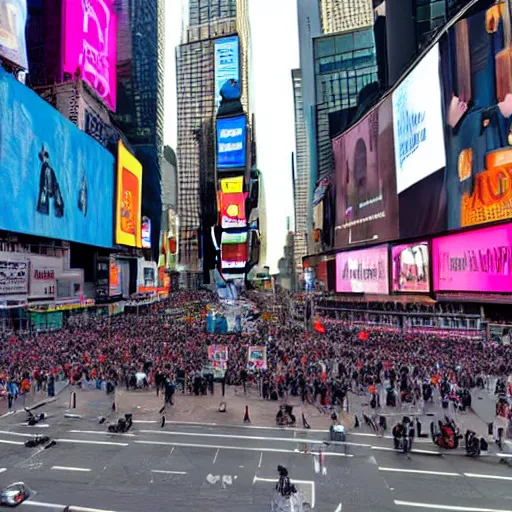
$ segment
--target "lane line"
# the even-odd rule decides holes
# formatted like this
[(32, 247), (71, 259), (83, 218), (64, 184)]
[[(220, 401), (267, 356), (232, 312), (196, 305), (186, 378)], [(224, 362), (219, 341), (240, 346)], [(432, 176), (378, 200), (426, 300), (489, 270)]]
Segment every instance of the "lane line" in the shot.
[(490, 475), (482, 474), (464, 473), (464, 476), (471, 478), (490, 479), (503, 480), (512, 481), (512, 476), (506, 476)]
[(59, 466), (52, 466), (51, 469), (52, 470), (66, 471), (83, 472), (90, 472), (91, 470), (92, 469), (84, 468), (73, 467)]
[(419, 474), (433, 475), (444, 476), (461, 477), (462, 475), (458, 473), (454, 472), (447, 472), (423, 470), (407, 469), (398, 468), (384, 467), (378, 467), (379, 471), (390, 472), (404, 473)]
[[(195, 426), (200, 427), (211, 427), (230, 428), (245, 429), (268, 430), (286, 431), (295, 432), (305, 432), (305, 430), (300, 428), (288, 427), (272, 427), (268, 426), (246, 425), (241, 425), (210, 423), (202, 423), (182, 421), (167, 421), (168, 424), (181, 425)], [(323, 433), (329, 433), (329, 430), (315, 429), (310, 429), (306, 432)]]
[(151, 470), (152, 473), (165, 474), (185, 475), (187, 474), (189, 474), (188, 473), (184, 471), (180, 471), (162, 470)]
[(23, 444), (25, 443), (16, 441), (4, 440), (0, 439), (0, 443), (4, 444), (19, 445), (25, 445)]
[[(42, 502), (27, 500), (22, 503), (20, 507), (27, 506), (34, 506), (44, 508), (62, 509), (66, 507), (66, 505), (60, 504)], [(69, 511), (72, 512), (114, 512), (116, 511), (95, 508), (91, 508), (75, 506), (69, 506)]]
[(143, 424), (154, 424), (159, 423), (155, 420), (133, 420), (132, 423)]
[(69, 430), (68, 433), (92, 434), (95, 435), (95, 434), (104, 435), (119, 436), (132, 437), (136, 437), (136, 434), (132, 433), (114, 433), (106, 431), (93, 431), (73, 430)]
[[(290, 479), (290, 482), (294, 484), (303, 484), (311, 486), (311, 510), (315, 507), (316, 498), (315, 489), (315, 482), (308, 480), (302, 480)], [(253, 486), (256, 482), (277, 483), (277, 478), (262, 478), (255, 475), (253, 479)]]
[[(56, 439), (57, 442), (66, 443), (88, 444), (95, 445), (101, 445), (116, 446), (125, 447), (129, 446), (128, 443), (109, 442), (105, 441), (94, 441), (88, 440), (68, 439)], [(18, 444), (22, 444), (24, 443), (20, 443)]]
[[(30, 425), (27, 423), (22, 423), (18, 425), (22, 427), (28, 427), (32, 429), (36, 428), (34, 427), (36, 426)], [(37, 428), (49, 428), (50, 425), (48, 424), (37, 424)]]
[(215, 464), (216, 461), (219, 453), (220, 449), (217, 449), (217, 450), (214, 457), (212, 464)]
[(342, 503), (339, 503), (339, 504), (336, 509), (335, 512), (342, 512)]
[(260, 469), (262, 464), (263, 453), (263, 451), (260, 455), (258, 466), (258, 469)]
[(14, 411), (10, 410), (12, 411), (9, 411), (0, 416), (0, 420), (2, 418), (4, 418), (10, 415), (14, 414)]
[(0, 468), (0, 473), (2, 473), (8, 470), (6, 469), (8, 468)]
[(416, 508), (424, 508), (441, 510), (445, 510), (465, 512), (512, 512), (512, 510), (508, 509), (501, 509), (481, 508), (469, 507), (455, 506), (423, 503), (404, 501), (398, 500), (394, 500), (395, 505)]
[[(143, 444), (161, 446), (168, 446), (189, 447), (196, 448), (215, 449), (262, 452), (277, 453), (301, 454), (301, 452), (294, 450), (281, 449), (235, 446), (231, 446), (227, 445), (225, 446), (201, 444), (157, 441), (139, 440), (135, 440), (134, 444)], [(353, 458), (354, 454), (348, 454), (332, 452), (323, 452), (324, 457), (325, 456)]]
[(5, 435), (9, 435), (21, 437), (28, 437), (30, 438), (35, 436), (36, 434), (19, 433), (15, 432), (7, 431), (0, 431), (0, 434)]
[[(436, 451), (423, 450), (419, 449), (412, 449), (410, 453), (415, 454), (424, 454), (440, 456), (445, 454), (444, 453)], [(401, 450), (397, 450), (391, 447), (375, 446), (371, 446), (372, 451), (373, 450), (380, 451), (386, 451), (391, 452), (402, 453), (402, 451)]]

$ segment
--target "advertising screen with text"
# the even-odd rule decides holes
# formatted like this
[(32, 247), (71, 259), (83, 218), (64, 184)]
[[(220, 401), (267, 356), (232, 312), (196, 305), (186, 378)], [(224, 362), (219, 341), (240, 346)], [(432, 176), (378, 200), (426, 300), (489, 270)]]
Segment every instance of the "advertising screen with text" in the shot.
[(371, 248), (344, 252), (336, 254), (336, 291), (344, 293), (389, 294), (388, 248), (387, 244)]
[(393, 292), (417, 292), (426, 293), (430, 292), (429, 255), (428, 241), (411, 244), (404, 244), (392, 247), (392, 265), (393, 287)]
[(222, 170), (230, 169), (245, 168), (246, 164), (246, 142), (247, 132), (245, 115), (234, 117), (217, 119), (217, 126), (216, 130), (217, 138), (217, 169)]
[(215, 56), (215, 67), (214, 76), (216, 105), (218, 106), (222, 99), (220, 92), (226, 81), (231, 80), (240, 81), (239, 43), (238, 36), (233, 36), (216, 40), (214, 52)]
[(221, 190), (224, 193), (239, 193), (243, 192), (244, 176), (240, 176), (232, 177), (228, 178), (224, 178), (220, 180)]
[(117, 58), (116, 50), (117, 42), (117, 18), (115, 12), (115, 0), (90, 0), (86, 1), (74, 0), (64, 0), (63, 28), (64, 56), (63, 70), (74, 76), (78, 68), (82, 77), (111, 110), (115, 111), (116, 107)]
[(246, 227), (246, 222), (245, 204), (247, 193), (225, 194), (219, 193), (219, 204), (221, 227), (225, 229)]
[(433, 274), (434, 280), (434, 291), (485, 293), (512, 293), (512, 225), (508, 224), (434, 239), (432, 243)]

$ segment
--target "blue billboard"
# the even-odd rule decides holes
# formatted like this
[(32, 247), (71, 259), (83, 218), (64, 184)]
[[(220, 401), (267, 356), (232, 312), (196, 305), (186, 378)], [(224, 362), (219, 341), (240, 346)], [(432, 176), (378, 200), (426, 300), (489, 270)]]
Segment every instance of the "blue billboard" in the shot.
[(234, 117), (217, 119), (216, 131), (217, 135), (217, 169), (222, 170), (222, 169), (229, 170), (237, 168), (245, 168), (246, 164), (246, 139), (247, 135), (246, 128), (246, 120), (245, 115)]
[(221, 101), (220, 91), (225, 82), (231, 79), (240, 82), (239, 42), (238, 36), (223, 38), (216, 41), (214, 53), (215, 57), (215, 65), (214, 72), (216, 107), (218, 107)]
[(65, 118), (35, 93), (12, 77), (0, 65), (0, 229), (5, 230), (111, 248), (113, 241), (114, 158), (108, 151)]

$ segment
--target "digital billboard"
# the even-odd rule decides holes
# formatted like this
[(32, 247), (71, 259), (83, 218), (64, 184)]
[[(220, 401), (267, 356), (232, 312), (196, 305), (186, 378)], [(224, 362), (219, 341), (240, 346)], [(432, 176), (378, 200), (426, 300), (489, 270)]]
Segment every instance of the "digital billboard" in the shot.
[(117, 177), (117, 196), (116, 219), (116, 243), (139, 248), (142, 247), (141, 228), (142, 176), (142, 166), (138, 160), (126, 149), (120, 140), (118, 146)]
[(98, 246), (112, 247), (114, 182), (114, 159), (108, 151), (62, 116), (51, 106), (0, 67), (0, 174), (1, 178), (0, 197), (0, 229)]
[(224, 193), (239, 193), (243, 192), (244, 176), (240, 176), (220, 179), (220, 183), (221, 191)]
[(149, 218), (145, 216), (142, 217), (141, 228), (141, 236), (142, 248), (146, 248), (147, 249), (151, 248), (151, 222)]
[(387, 244), (366, 249), (336, 253), (336, 292), (378, 294), (389, 294), (388, 248)]
[(117, 61), (116, 49), (117, 41), (117, 20), (115, 12), (115, 0), (90, 0), (86, 1), (74, 0), (63, 0), (63, 33), (64, 55), (63, 70), (74, 76), (78, 68), (83, 79), (88, 83), (111, 110), (116, 111), (116, 85), (117, 77), (116, 73)]
[(25, 34), (25, 29), (27, 18), (27, 0), (2, 0), (0, 3), (0, 56), (26, 71), (28, 69), (28, 65)]
[(221, 243), (223, 245), (242, 244), (246, 244), (248, 239), (248, 231), (242, 232), (222, 232)]
[(397, 192), (400, 193), (445, 166), (446, 160), (444, 145), (444, 125), (442, 115), (441, 90), (439, 75), (439, 45), (436, 44), (422, 59), (411, 72), (399, 85), (392, 95), (394, 130), (394, 143), (396, 170)]
[(398, 213), (393, 146), (392, 100), (388, 98), (357, 124), (332, 141), (335, 169), (336, 191), (336, 222), (335, 247), (342, 248), (359, 243), (375, 241), (385, 241), (398, 238)]
[(110, 257), (109, 268), (109, 296), (117, 296), (122, 294), (122, 267), (114, 257)]
[(512, 224), (499, 226), (480, 229), (463, 233), (445, 236), (433, 239), (432, 246), (433, 276), (434, 292), (512, 293)]
[(221, 227), (225, 229), (246, 227), (247, 219), (246, 221), (245, 204), (247, 193), (225, 194), (219, 192), (219, 201), (220, 221)]
[(241, 116), (217, 119), (216, 123), (217, 145), (217, 169), (222, 170), (241, 168), (245, 168), (246, 164), (246, 142), (247, 132), (245, 114)]
[(221, 101), (220, 91), (225, 82), (232, 79), (240, 82), (239, 42), (238, 36), (233, 36), (216, 40), (214, 51), (214, 75), (215, 91), (216, 105), (218, 106)]
[[(476, 13), (473, 7), (471, 17), (461, 20), (450, 30), (441, 47), (445, 107), (447, 165), (445, 183), (447, 198), (447, 229), (470, 226), (512, 218), (512, 154), (510, 128), (512, 109), (512, 75), (510, 69), (510, 27), (509, 18), (504, 16), (506, 3), (497, 3)], [(489, 3), (479, 2), (483, 7), (487, 7)]]
[(223, 261), (231, 261), (244, 262), (244, 265), (248, 258), (248, 248), (247, 244), (227, 244), (221, 246), (221, 253)]
[(426, 293), (430, 292), (429, 253), (429, 249), (428, 242), (420, 242), (416, 243), (399, 245), (392, 247), (392, 266), (393, 292), (417, 292)]

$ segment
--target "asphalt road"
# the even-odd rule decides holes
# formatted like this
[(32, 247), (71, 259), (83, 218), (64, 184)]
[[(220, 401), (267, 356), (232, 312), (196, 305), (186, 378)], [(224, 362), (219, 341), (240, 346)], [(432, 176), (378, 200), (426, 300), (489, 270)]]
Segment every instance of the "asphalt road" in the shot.
[[(24, 413), (10, 415), (0, 419), (0, 486), (23, 480), (35, 493), (18, 511), (36, 510), (61, 511), (67, 504), (102, 511), (131, 512), (184, 511), (188, 512), (235, 511), (261, 512), (270, 510), (270, 500), (278, 463), (287, 466), (305, 502), (318, 512), (449, 510), (484, 512), (512, 511), (512, 469), (493, 456), (472, 461), (459, 452), (440, 455), (428, 439), (418, 439), (414, 448), (419, 451), (406, 457), (391, 450), (392, 441), (363, 431), (349, 435), (349, 446), (325, 444), (329, 433), (322, 431), (285, 430), (275, 428), (237, 427), (168, 423), (162, 430), (159, 424), (138, 417), (129, 435), (111, 435), (91, 417), (80, 420), (66, 419), (56, 402), (44, 408), (50, 415), (45, 424), (34, 427), (24, 426)], [(57, 445), (49, 450), (25, 448), (23, 443), (36, 431), (57, 439)]]

